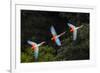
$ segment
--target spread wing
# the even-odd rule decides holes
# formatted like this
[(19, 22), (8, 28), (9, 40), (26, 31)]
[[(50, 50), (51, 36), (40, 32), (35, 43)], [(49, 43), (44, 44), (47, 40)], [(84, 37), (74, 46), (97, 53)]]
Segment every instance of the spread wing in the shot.
[(74, 30), (73, 35), (73, 40), (76, 40), (77, 38), (77, 30), (78, 29)]
[(37, 45), (38, 47), (44, 44), (46, 42), (44, 41), (42, 42)]
[(32, 46), (34, 44), (38, 45), (36, 43), (28, 40), (28, 41), (26, 42)]
[(66, 33), (67, 32), (63, 32), (60, 34), (56, 36), (59, 37), (60, 37)]
[(56, 36), (57, 34), (53, 26), (51, 26), (50, 30), (53, 36)]
[(61, 43), (58, 37), (56, 40), (57, 41), (55, 41), (58, 46), (61, 46)]
[(72, 28), (75, 28), (75, 26), (69, 23), (68, 22), (68, 26)]
[(83, 25), (82, 25), (78, 27), (75, 28), (78, 29), (83, 27)]

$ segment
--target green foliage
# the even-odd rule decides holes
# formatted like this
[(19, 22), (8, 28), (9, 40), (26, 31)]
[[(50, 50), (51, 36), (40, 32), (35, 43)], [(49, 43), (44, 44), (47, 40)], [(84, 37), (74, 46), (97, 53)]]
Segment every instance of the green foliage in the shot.
[(43, 61), (41, 62), (46, 61), (53, 61), (55, 56), (53, 55), (54, 49), (54, 48), (47, 46), (43, 46), (41, 47), (40, 48), (40, 49), (39, 53), (40, 51), (39, 56), (39, 61)]
[(23, 53), (22, 51), (21, 56), (21, 62), (31, 62), (32, 59), (33, 58), (26, 53)]
[(27, 48), (26, 47), (25, 52), (21, 52), (21, 62), (32, 62), (34, 60), (33, 56), (33, 52), (31, 48)]

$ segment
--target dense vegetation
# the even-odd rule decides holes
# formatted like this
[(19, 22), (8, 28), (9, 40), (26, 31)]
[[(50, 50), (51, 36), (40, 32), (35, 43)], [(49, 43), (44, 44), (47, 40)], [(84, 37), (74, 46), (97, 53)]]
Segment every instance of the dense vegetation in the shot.
[[(39, 55), (38, 60), (39, 62), (56, 61), (79, 60), (84, 60), (89, 59), (89, 27), (89, 13), (80, 13), (74, 12), (76, 13), (66, 12), (57, 12), (39, 11), (21, 10), (21, 61), (22, 63), (31, 62), (35, 62), (34, 57), (34, 51), (32, 51), (31, 47), (28, 43), (27, 45), (27, 40), (29, 40), (33, 41), (37, 43), (39, 43), (43, 41), (46, 41), (46, 45), (45, 43), (44, 45), (39, 47)], [(60, 38), (62, 45), (63, 46), (59, 47), (53, 42), (51, 40), (52, 34), (51, 36), (50, 27), (52, 24), (55, 28), (58, 35), (59, 34), (65, 31), (66, 31), (66, 34), (61, 37)], [(67, 24), (67, 23), (71, 23), (76, 26), (78, 26), (82, 25), (84, 26), (80, 29), (78, 31), (77, 41), (73, 41), (72, 38), (72, 33), (69, 32), (69, 28)]]

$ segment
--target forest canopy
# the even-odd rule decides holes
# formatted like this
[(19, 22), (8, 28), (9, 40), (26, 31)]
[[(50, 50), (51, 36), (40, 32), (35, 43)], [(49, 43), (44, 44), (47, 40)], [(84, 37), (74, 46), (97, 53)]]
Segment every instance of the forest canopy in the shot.
[[(89, 53), (90, 49), (89, 44), (89, 13), (70, 12), (64, 12), (48, 11), (44, 11), (26, 10), (21, 10), (21, 59), (21, 63), (25, 63), (36, 62), (34, 58), (34, 50), (32, 50), (31, 46), (26, 42), (29, 40), (30, 40), (37, 43), (37, 44), (43, 41), (46, 41), (46, 43), (39, 47), (38, 59), (37, 62), (45, 62), (54, 61), (58, 61), (81, 60), (89, 60)], [(51, 42), (52, 35), (50, 31), (50, 27), (53, 25), (56, 31), (58, 35), (59, 34), (65, 31), (67, 32), (62, 36), (60, 37), (59, 38), (61, 42), (61, 46), (60, 47), (56, 45), (57, 44), (52, 41)], [(70, 23), (76, 26), (80, 26), (83, 25), (83, 27), (79, 29), (78, 29), (77, 33), (77, 37), (76, 41), (73, 41), (73, 33), (70, 32), (70, 29), (67, 23)]]

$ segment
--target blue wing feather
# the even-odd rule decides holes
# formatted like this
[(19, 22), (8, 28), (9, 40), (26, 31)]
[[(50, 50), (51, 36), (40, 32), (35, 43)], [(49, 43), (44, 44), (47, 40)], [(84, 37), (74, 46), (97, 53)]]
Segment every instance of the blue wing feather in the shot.
[(56, 37), (57, 34), (53, 26), (52, 25), (50, 29), (53, 36), (54, 34)]
[(59, 46), (61, 46), (61, 43), (58, 37), (56, 40), (56, 44)]

